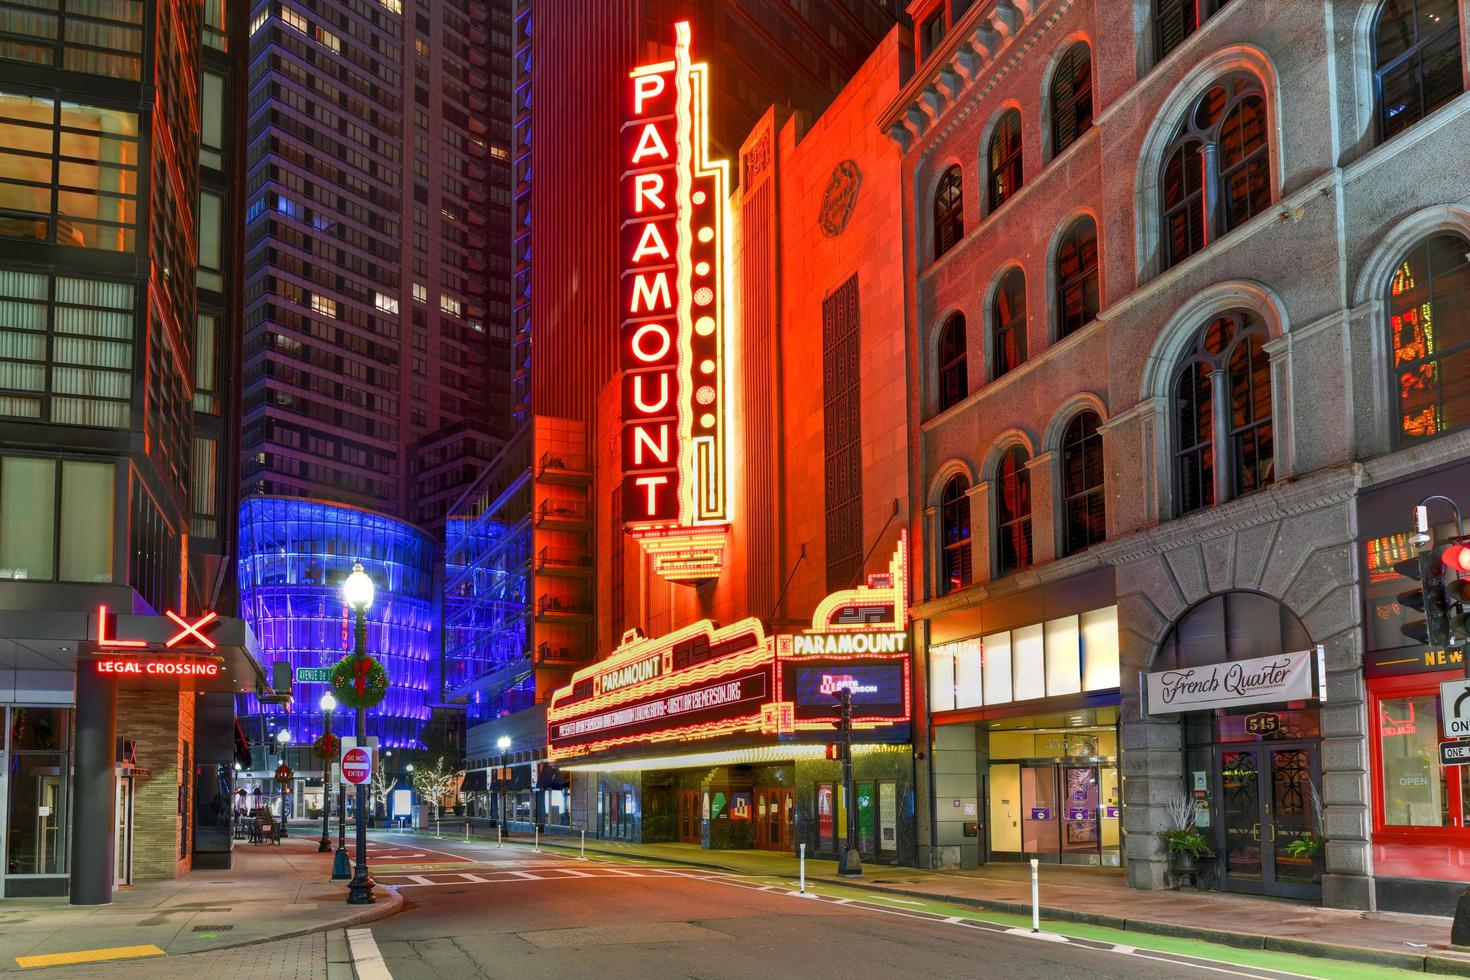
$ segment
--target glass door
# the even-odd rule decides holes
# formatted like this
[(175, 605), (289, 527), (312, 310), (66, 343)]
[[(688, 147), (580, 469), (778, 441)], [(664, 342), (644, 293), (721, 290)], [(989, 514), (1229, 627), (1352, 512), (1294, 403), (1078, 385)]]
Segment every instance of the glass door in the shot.
[(1023, 854), (1028, 857), (1034, 856), (1045, 862), (1057, 862), (1059, 858), (1061, 813), (1058, 806), (1057, 767), (1053, 765), (1024, 765), (1020, 767), (1021, 785), (1021, 842)]
[(132, 777), (119, 775), (117, 779), (115, 858), (116, 864), (115, 884), (119, 886), (131, 884), (132, 842)]
[(1220, 748), (1218, 771), (1222, 819), (1216, 840), (1225, 890), (1286, 897), (1314, 899), (1320, 897), (1321, 859), (1289, 855), (1290, 843), (1321, 833), (1318, 796), (1314, 787), (1321, 781), (1317, 744), (1298, 742)]
[(1099, 863), (1100, 813), (1100, 788), (1097, 768), (1089, 766), (1064, 766), (1061, 771), (1064, 784), (1064, 812), (1061, 827), (1061, 863), (1095, 865)]

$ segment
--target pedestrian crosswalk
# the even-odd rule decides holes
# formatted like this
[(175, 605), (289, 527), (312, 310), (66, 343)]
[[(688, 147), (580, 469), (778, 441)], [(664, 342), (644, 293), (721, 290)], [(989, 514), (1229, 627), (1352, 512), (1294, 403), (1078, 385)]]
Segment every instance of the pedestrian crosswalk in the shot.
[(682, 867), (628, 867), (597, 863), (583, 863), (576, 865), (547, 864), (543, 862), (497, 862), (478, 865), (471, 869), (441, 870), (427, 870), (420, 872), (400, 872), (387, 869), (373, 875), (377, 882), (399, 888), (432, 887), (472, 884), (510, 884), (578, 879), (683, 878), (709, 879), (739, 877), (730, 873), (704, 868)]

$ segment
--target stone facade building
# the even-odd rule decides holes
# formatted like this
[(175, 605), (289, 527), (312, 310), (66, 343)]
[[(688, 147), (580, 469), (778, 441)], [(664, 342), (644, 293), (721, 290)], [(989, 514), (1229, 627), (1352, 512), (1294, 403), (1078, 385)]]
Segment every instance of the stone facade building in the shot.
[[(908, 375), (915, 382), (910, 434), (916, 649), (934, 723), (928, 815), (920, 815), (921, 861), (967, 864), (1013, 856), (1123, 867), (1136, 888), (1166, 887), (1171, 801), (1188, 800), (1215, 854), (1204, 884), (1357, 908), (1443, 909), (1462, 879), (1458, 776), (1446, 780), (1433, 755), (1433, 679), (1378, 681), (1429, 664), (1420, 646), (1386, 667), (1404, 612), (1377, 597), (1392, 578), (1382, 556), (1405, 551), (1411, 503), (1462, 484), (1446, 468), (1470, 454), (1470, 268), (1470, 176), (1464, 4), (914, 0), (914, 71), (879, 123), (902, 148)], [(1148, 701), (1143, 675), (1302, 652), (1313, 652), (1311, 696), (1189, 713)], [(1418, 707), (1418, 723), (1388, 724)]]

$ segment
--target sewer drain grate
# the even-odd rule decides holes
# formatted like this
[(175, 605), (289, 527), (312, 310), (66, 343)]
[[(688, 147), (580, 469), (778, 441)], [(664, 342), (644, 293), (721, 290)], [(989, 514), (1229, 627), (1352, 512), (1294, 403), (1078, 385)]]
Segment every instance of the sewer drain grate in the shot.
[(192, 930), (195, 933), (214, 933), (232, 930), (233, 926), (229, 924), (221, 925), (195, 925)]

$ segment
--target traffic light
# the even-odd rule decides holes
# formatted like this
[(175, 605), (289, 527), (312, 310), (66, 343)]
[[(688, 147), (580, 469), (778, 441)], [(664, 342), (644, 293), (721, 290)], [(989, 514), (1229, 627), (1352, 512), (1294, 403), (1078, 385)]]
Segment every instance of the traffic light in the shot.
[(1447, 568), (1445, 559), (1452, 546), (1442, 546), (1431, 550), (1423, 550), (1413, 559), (1397, 563), (1394, 567), (1396, 573), (1419, 581), (1419, 588), (1400, 593), (1397, 598), (1401, 605), (1423, 613), (1426, 618), (1409, 622), (1401, 626), (1401, 631), (1406, 637), (1431, 647), (1443, 647), (1449, 643), (1449, 612), (1445, 581)]
[(834, 743), (829, 743), (825, 745), (825, 759), (835, 761), (841, 759), (841, 748), (840, 744)]
[(1470, 546), (1456, 543), (1446, 548), (1442, 557), (1443, 566), (1457, 575), (1446, 580), (1444, 586), (1446, 601), (1447, 631), (1451, 642), (1463, 642), (1470, 638), (1470, 577), (1463, 577), (1470, 574)]
[(839, 718), (831, 723), (841, 733), (846, 734), (850, 732), (852, 714), (851, 689), (843, 687), (838, 696), (838, 700), (834, 703), (834, 707), (838, 709)]

